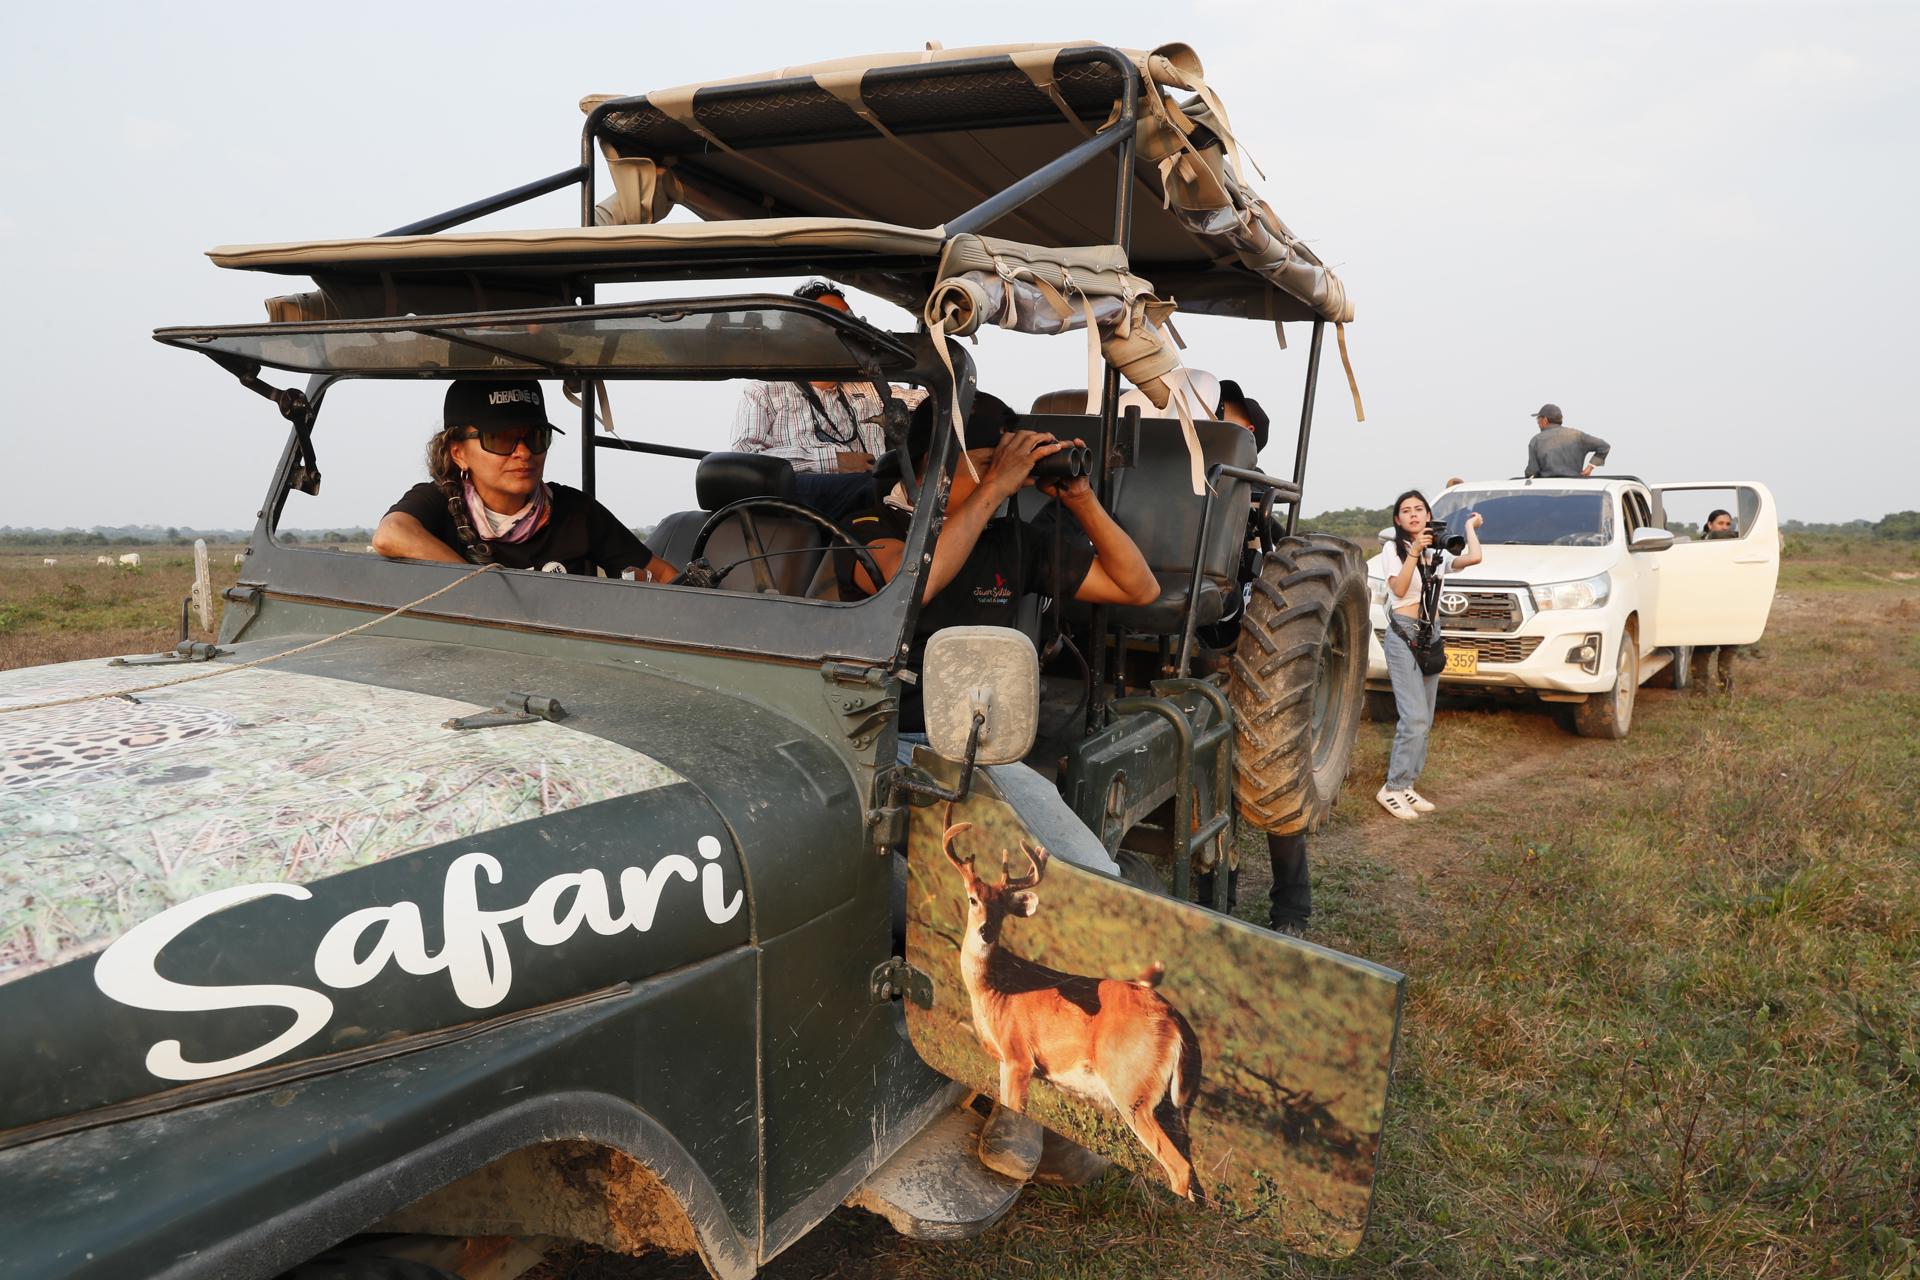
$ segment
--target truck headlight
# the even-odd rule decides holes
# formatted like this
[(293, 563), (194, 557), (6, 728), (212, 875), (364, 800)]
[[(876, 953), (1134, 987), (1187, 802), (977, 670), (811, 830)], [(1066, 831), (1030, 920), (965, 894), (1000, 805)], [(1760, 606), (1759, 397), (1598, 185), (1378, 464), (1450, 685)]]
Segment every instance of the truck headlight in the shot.
[(1371, 604), (1376, 607), (1384, 607), (1386, 603), (1386, 582), (1384, 578), (1369, 578), (1368, 583)]
[(1535, 585), (1531, 587), (1534, 602), (1538, 610), (1596, 608), (1606, 605), (1610, 595), (1610, 576), (1605, 572), (1583, 580)]

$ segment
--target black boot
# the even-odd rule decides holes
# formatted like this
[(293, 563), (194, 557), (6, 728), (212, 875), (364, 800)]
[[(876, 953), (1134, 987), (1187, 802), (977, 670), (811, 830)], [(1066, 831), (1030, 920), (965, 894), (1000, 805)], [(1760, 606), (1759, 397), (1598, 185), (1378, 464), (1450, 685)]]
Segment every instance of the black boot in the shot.
[(1311, 896), (1306, 834), (1302, 832), (1288, 835), (1267, 835), (1272, 877), (1269, 924), (1270, 928), (1297, 936), (1303, 933), (1311, 913)]

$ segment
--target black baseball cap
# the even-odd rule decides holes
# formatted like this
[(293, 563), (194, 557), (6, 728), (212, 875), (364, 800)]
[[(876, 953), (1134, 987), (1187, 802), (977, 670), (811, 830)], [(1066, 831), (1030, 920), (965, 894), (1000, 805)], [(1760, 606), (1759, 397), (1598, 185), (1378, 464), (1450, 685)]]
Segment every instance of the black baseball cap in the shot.
[(1242, 409), (1253, 429), (1257, 449), (1264, 450), (1268, 442), (1270, 429), (1270, 420), (1258, 401), (1246, 396), (1237, 381), (1222, 379), (1219, 384), (1221, 391), (1220, 403), (1216, 408), (1215, 417), (1229, 403), (1237, 403)]
[(1543, 418), (1554, 424), (1563, 424), (1563, 414), (1559, 406), (1551, 403), (1542, 405), (1532, 416), (1536, 419)]
[(502, 381), (469, 379), (450, 382), (444, 403), (444, 427), (470, 426), (479, 429), (493, 429), (520, 426), (545, 426), (559, 432), (547, 419), (542, 391), (538, 383), (530, 380)]

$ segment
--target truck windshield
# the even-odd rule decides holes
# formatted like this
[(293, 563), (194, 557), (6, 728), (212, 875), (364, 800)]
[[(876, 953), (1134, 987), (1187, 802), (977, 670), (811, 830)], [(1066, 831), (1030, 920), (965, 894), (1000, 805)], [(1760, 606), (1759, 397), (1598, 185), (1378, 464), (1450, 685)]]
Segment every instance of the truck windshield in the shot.
[(1433, 516), (1459, 531), (1468, 513), (1477, 512), (1484, 518), (1478, 535), (1485, 544), (1601, 546), (1612, 540), (1611, 509), (1602, 491), (1523, 489), (1455, 491), (1443, 495), (1433, 503)]

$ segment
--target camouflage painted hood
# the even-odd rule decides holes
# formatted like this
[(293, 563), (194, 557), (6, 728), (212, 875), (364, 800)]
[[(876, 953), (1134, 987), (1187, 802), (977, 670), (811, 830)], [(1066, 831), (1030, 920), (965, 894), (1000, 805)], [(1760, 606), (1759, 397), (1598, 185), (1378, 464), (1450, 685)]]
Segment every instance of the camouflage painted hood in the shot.
[(257, 668), (125, 699), (108, 698), (42, 710), (7, 712), (7, 706), (156, 683), (179, 669), (113, 668), (92, 660), (0, 674), (0, 984), (100, 949), (138, 922), (189, 899), (234, 886), (272, 882), (302, 884), (414, 850), (681, 780), (673, 770), (628, 747), (547, 722), (468, 732), (444, 728), (446, 720), (485, 708), (437, 696)]

